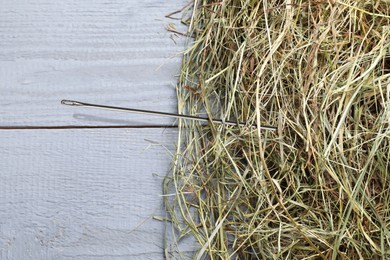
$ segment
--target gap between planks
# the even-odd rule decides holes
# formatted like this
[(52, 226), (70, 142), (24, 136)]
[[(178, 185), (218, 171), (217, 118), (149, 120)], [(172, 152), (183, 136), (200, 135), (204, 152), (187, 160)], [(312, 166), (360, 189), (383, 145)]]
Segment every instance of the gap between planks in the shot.
[(78, 126), (0, 126), (0, 131), (3, 130), (49, 130), (53, 129), (57, 130), (78, 129), (143, 129), (147, 128), (154, 129), (177, 128), (179, 127), (176, 125), (145, 125), (125, 126), (127, 125), (121, 126), (88, 126), (80, 125)]

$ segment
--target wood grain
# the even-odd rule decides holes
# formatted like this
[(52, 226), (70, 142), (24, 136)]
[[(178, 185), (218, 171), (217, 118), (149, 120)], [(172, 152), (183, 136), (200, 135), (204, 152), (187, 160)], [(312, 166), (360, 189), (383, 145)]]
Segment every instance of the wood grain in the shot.
[(161, 188), (162, 178), (169, 171), (171, 158), (169, 152), (173, 150), (177, 135), (177, 129), (94, 129), (84, 130), (0, 131), (0, 144), (1, 158), (0, 162), (1, 176), (0, 189), (2, 193), (0, 200), (0, 259), (163, 259), (163, 239), (164, 223), (150, 219), (154, 216), (164, 216), (161, 201)]
[(181, 58), (179, 54), (183, 49), (183, 39), (165, 30), (167, 24), (174, 21), (179, 31), (186, 29), (176, 20), (170, 20), (164, 16), (184, 6), (184, 0), (161, 1), (157, 0), (136, 1), (132, 0), (57, 1), (43, 0), (2, 0), (0, 14), (0, 126), (73, 125), (146, 125), (173, 124), (171, 119), (80, 109), (74, 109), (60, 105), (60, 99), (73, 99), (89, 102), (171, 112), (176, 112), (175, 84)]
[[(179, 54), (184, 48), (184, 40), (165, 30), (168, 23), (175, 22), (178, 32), (186, 29), (176, 20), (166, 19), (165, 15), (179, 9), (185, 4), (185, 0), (142, 0), (70, 0), (62, 1), (40, 0), (2, 0), (0, 10), (0, 188), (0, 259), (10, 260), (41, 259), (163, 259), (164, 223), (150, 219), (154, 216), (163, 216), (161, 189), (162, 178), (168, 172), (177, 136), (177, 130), (173, 128), (157, 128), (166, 125), (172, 125), (174, 121), (170, 119), (61, 106), (60, 99), (74, 99), (87, 102), (170, 112), (176, 112), (175, 83), (181, 59)], [(179, 247), (185, 252), (193, 251), (193, 241), (189, 240)], [(142, 128), (124, 129), (116, 126), (137, 126)]]

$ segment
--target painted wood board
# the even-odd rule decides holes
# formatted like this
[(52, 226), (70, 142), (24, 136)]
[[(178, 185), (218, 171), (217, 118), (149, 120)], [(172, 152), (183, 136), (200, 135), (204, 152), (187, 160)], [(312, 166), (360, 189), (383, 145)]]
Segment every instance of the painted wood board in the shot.
[(60, 105), (60, 99), (74, 99), (87, 102), (171, 112), (176, 112), (175, 87), (181, 59), (180, 54), (184, 48), (184, 39), (164, 29), (172, 22), (178, 31), (185, 31), (185, 27), (177, 20), (168, 19), (164, 16), (185, 6), (185, 1), (179, 0), (164, 1), (158, 0), (94, 0), (84, 1), (72, 0), (62, 1), (40, 0), (1, 0), (0, 13), (0, 126), (106, 125), (160, 125), (171, 124), (175, 121), (170, 119), (82, 109), (73, 109)]
[[(0, 199), (0, 259), (146, 259), (163, 259), (164, 223), (152, 219), (153, 216), (165, 216), (162, 207), (162, 179), (170, 169), (171, 156), (177, 136), (177, 129), (106, 129), (82, 130), (60, 130), (0, 131), (0, 149), (1, 153), (0, 168), (0, 188), (2, 195)], [(188, 243), (182, 247), (186, 250), (193, 250), (193, 244)]]
[[(175, 129), (143, 129), (16, 130), (0, 131), (0, 188), (2, 192), (0, 199), (0, 259), (163, 259), (164, 223), (151, 220), (153, 215), (163, 215), (161, 193), (162, 177), (168, 172), (171, 160), (168, 151), (173, 151), (177, 133)], [(170, 20), (163, 16), (182, 7), (186, 3), (181, 0), (164, 1), (158, 0), (137, 1), (133, 0), (56, 1), (42, 0), (3, 0), (0, 6), (0, 127), (35, 126), (113, 126), (118, 125), (151, 126), (173, 124), (173, 120), (161, 118), (60, 106), (60, 99), (77, 99), (82, 101), (172, 112), (176, 111), (175, 85), (181, 59), (180, 54), (184, 48), (184, 40), (165, 30), (168, 23), (174, 23), (178, 31), (185, 31), (185, 27), (177, 20)], [(194, 248), (192, 241), (188, 241), (179, 247), (188, 252)]]

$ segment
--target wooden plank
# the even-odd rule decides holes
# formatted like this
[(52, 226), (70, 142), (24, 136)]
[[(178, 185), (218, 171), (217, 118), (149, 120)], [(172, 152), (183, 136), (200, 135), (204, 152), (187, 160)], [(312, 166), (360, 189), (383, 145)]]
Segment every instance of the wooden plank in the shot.
[(0, 179), (0, 189), (2, 193), (0, 200), (0, 259), (163, 259), (163, 223), (150, 219), (154, 216), (164, 216), (162, 209), (161, 185), (163, 176), (169, 171), (171, 158), (168, 151), (173, 151), (177, 136), (177, 129), (101, 129), (97, 130), (60, 130), (0, 131)]
[(172, 112), (176, 112), (175, 84), (181, 58), (177, 54), (184, 49), (183, 40), (166, 31), (165, 27), (173, 21), (180, 32), (186, 30), (178, 21), (163, 17), (185, 5), (185, 0), (173, 0), (169, 1), (151, 0), (138, 1), (134, 0), (53, 1), (49, 0), (26, 1), (2, 0), (0, 14), (0, 126), (79, 125), (146, 125), (173, 124), (170, 119), (79, 109), (73, 109), (59, 105), (61, 99), (77, 99), (87, 102)]

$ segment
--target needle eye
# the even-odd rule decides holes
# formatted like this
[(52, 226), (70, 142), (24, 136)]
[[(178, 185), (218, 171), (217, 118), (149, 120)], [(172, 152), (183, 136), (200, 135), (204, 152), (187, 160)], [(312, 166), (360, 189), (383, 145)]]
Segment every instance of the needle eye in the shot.
[(71, 100), (63, 100), (62, 99), (61, 104), (65, 105), (74, 106), (80, 106), (84, 105), (80, 102)]

